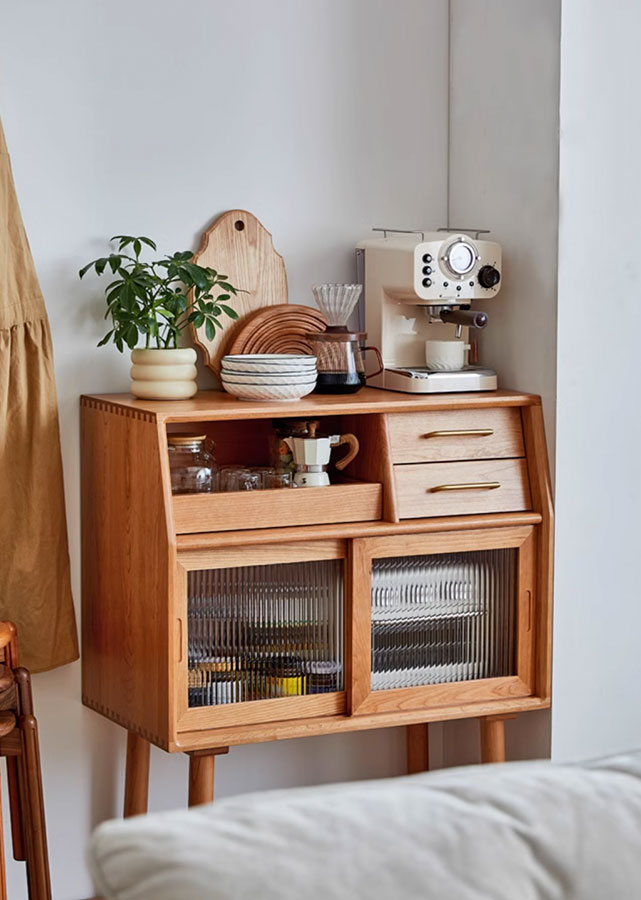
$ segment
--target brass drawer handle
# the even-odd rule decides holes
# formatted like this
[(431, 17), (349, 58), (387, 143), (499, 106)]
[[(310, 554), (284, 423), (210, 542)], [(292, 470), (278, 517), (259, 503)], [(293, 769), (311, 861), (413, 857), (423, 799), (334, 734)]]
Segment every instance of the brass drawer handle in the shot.
[(486, 482), (482, 483), (473, 483), (451, 484), (438, 485), (427, 489), (427, 492), (463, 491), (468, 490), (492, 490), (500, 488), (501, 484), (498, 482)]
[(468, 429), (442, 430), (432, 431), (421, 436), (425, 439), (428, 439), (438, 437), (454, 437), (461, 436), (474, 437), (491, 436), (494, 434), (494, 430), (490, 428), (483, 428), (481, 429)]

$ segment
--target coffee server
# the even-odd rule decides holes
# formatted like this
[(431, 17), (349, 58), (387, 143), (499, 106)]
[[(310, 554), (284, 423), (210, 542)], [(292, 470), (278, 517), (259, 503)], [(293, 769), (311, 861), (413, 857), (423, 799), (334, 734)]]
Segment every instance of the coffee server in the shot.
[(365, 286), (359, 314), (372, 344), (379, 348), (383, 359), (383, 371), (370, 379), (370, 385), (400, 391), (421, 393), (494, 390), (497, 386), (497, 375), (493, 370), (465, 364), (468, 328), (484, 328), (488, 319), (486, 313), (470, 309), (473, 301), (493, 298), (499, 292), (501, 277), (501, 249), (499, 244), (479, 238), (481, 230), (441, 229), (432, 232), (373, 229), (382, 232), (382, 236), (364, 240), (357, 247), (358, 278)]

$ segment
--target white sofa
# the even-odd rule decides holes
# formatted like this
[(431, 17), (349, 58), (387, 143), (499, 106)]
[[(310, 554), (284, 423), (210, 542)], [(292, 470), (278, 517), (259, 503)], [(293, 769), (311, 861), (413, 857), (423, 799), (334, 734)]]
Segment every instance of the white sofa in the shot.
[(88, 856), (98, 892), (107, 900), (485, 900), (639, 900), (641, 896), (641, 752), (579, 765), (557, 765), (541, 762), (468, 767), (399, 778), (246, 795), (220, 801), (211, 806), (105, 823), (95, 830)]

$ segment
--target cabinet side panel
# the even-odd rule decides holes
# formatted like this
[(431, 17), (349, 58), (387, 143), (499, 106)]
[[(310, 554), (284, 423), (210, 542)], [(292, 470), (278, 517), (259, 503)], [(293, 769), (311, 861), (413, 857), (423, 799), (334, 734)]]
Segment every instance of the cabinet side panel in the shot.
[(169, 744), (168, 691), (169, 674), (168, 599), (170, 588), (170, 556), (157, 424), (151, 416), (137, 412), (125, 413), (109, 404), (83, 399), (81, 414), (82, 500), (82, 638), (83, 703), (162, 746)]
[(553, 578), (554, 540), (553, 508), (549, 467), (542, 409), (540, 405), (522, 407), (522, 414), (528, 466), (534, 509), (542, 515), (537, 554), (536, 669), (535, 673), (537, 694), (543, 699), (550, 699), (551, 690)]

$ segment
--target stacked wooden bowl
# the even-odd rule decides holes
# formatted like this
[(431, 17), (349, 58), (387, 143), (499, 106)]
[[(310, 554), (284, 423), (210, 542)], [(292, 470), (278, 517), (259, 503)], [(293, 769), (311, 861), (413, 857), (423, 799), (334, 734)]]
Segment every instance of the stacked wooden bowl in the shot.
[(254, 311), (244, 317), (227, 348), (227, 355), (254, 354), (294, 354), (313, 355), (312, 347), (306, 337), (308, 332), (325, 332), (327, 325), (325, 317), (316, 309), (300, 305), (290, 304), (278, 304)]

